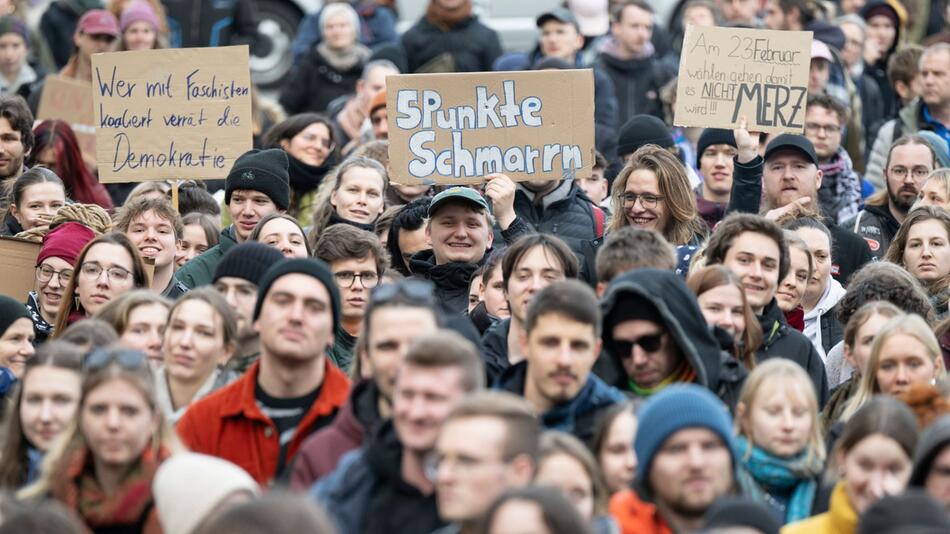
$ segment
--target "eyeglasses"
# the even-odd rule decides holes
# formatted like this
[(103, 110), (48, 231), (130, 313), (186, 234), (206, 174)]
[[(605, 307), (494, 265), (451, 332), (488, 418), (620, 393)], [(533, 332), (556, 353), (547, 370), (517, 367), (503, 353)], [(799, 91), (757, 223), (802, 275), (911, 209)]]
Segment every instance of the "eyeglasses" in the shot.
[(640, 346), (646, 353), (654, 353), (661, 349), (663, 337), (667, 334), (664, 332), (655, 334), (642, 336), (639, 339), (631, 341), (627, 340), (614, 340), (614, 344), (617, 353), (623, 358), (627, 358), (631, 356), (634, 345)]
[(828, 134), (837, 134), (841, 132), (841, 127), (837, 125), (827, 124), (807, 123), (806, 121), (805, 126), (805, 130), (811, 133), (816, 133), (820, 131), (824, 131)]
[(663, 201), (665, 197), (651, 194), (645, 194), (625, 193), (622, 197), (624, 207), (633, 207), (639, 198), (642, 207), (651, 209), (656, 207), (659, 201)]
[(463, 455), (456, 457), (448, 457), (433, 451), (424, 458), (423, 465), (424, 473), (430, 481), (435, 481), (441, 466), (448, 465), (457, 472), (468, 474), (473, 472), (481, 467), (494, 464), (504, 465), (510, 461), (510, 459), (481, 459)]
[(379, 283), (380, 276), (375, 272), (369, 271), (358, 272), (348, 271), (341, 271), (333, 274), (337, 283), (340, 288), (352, 288), (358, 278), (362, 287), (368, 289), (375, 288)]
[(127, 370), (136, 371), (143, 369), (147, 367), (147, 356), (143, 353), (139, 351), (126, 349), (115, 349), (97, 348), (86, 355), (83, 362), (83, 368), (88, 371), (94, 371), (102, 369), (114, 363)]
[(389, 303), (397, 299), (404, 299), (407, 303), (416, 304), (422, 306), (435, 306), (434, 288), (432, 284), (426, 281), (418, 280), (403, 280), (398, 282), (384, 284), (376, 288), (372, 293), (370, 300), (370, 307), (382, 305)]
[(921, 180), (930, 174), (931, 170), (926, 167), (918, 166), (910, 170), (902, 166), (896, 166), (889, 169), (887, 173), (899, 179), (905, 179), (909, 171), (915, 180)]
[(68, 284), (74, 275), (73, 269), (64, 269), (58, 271), (47, 265), (40, 265), (36, 267), (36, 276), (39, 281), (43, 283), (46, 283), (52, 280), (53, 276), (58, 276), (59, 280), (61, 284)]
[(115, 266), (105, 269), (99, 264), (95, 262), (86, 262), (81, 265), (80, 270), (81, 275), (88, 279), (98, 279), (104, 270), (107, 274), (107, 278), (113, 282), (122, 282), (127, 281), (132, 274), (129, 270), (118, 266)]

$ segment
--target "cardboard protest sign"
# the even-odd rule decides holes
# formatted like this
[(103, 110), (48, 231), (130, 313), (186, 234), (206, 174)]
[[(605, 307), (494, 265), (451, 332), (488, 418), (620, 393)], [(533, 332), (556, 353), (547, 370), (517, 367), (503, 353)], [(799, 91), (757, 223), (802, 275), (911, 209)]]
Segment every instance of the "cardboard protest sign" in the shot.
[(678, 81), (674, 119), (674, 125), (734, 129), (742, 117), (747, 118), (749, 131), (802, 133), (804, 128), (812, 37), (812, 32), (760, 30), (734, 28), (689, 26), (684, 37)]
[(497, 172), (506, 174), (516, 181), (554, 179), (590, 176), (593, 164), (594, 142), (594, 92), (592, 70), (545, 70), (547, 71), (399, 75), (387, 77), (387, 105), (389, 130), (390, 178), (398, 184), (479, 184), (485, 175)]
[(0, 237), (0, 271), (3, 275), (0, 279), (0, 293), (25, 303), (28, 292), (33, 290), (34, 286), (36, 260), (41, 248), (41, 243), (10, 237)]
[(84, 157), (91, 163), (95, 162), (96, 146), (92, 92), (92, 84), (56, 75), (48, 75), (45, 80), (36, 118), (40, 120), (58, 119), (68, 122), (75, 133)]
[(251, 88), (247, 46), (155, 50), (98, 54), (92, 57), (97, 162), (101, 182), (133, 182), (179, 178), (213, 179), (226, 177), (236, 158), (252, 147)]

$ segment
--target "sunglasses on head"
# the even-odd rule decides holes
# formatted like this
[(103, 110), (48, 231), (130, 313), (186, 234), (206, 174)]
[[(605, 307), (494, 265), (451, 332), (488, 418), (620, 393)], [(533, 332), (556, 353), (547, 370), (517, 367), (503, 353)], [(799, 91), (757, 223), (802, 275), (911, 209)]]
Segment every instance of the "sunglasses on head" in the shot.
[(385, 304), (398, 298), (401, 298), (412, 303), (417, 304), (430, 306), (435, 304), (434, 289), (432, 284), (428, 282), (419, 280), (403, 280), (393, 283), (386, 283), (378, 286), (373, 290), (370, 300), (370, 306), (381, 305)]
[(648, 353), (652, 353), (656, 352), (661, 348), (663, 339), (665, 332), (655, 334), (642, 336), (639, 339), (631, 341), (627, 340), (614, 340), (614, 345), (618, 354), (623, 358), (630, 357), (634, 346), (636, 345), (640, 346), (642, 350)]
[(83, 368), (88, 371), (97, 371), (115, 363), (124, 369), (134, 371), (141, 370), (147, 366), (147, 356), (140, 351), (124, 349), (115, 349), (97, 348), (87, 354), (84, 359), (83, 364)]

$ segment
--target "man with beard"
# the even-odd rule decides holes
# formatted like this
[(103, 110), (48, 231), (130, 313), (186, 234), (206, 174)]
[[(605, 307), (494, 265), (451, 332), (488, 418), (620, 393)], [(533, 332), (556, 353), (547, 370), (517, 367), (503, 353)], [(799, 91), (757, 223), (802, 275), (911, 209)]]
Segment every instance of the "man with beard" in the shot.
[(228, 367), (243, 373), (259, 357), (260, 349), (259, 336), (252, 326), (252, 318), (257, 297), (259, 281), (270, 266), (282, 260), (284, 256), (276, 249), (258, 242), (247, 242), (235, 246), (224, 254), (215, 271), (213, 278), (213, 287), (224, 296), (228, 304), (237, 316), (238, 334), (237, 338), (238, 348), (234, 356), (228, 363)]
[(6, 210), (7, 193), (15, 180), (24, 172), (24, 159), (28, 156), (34, 145), (34, 136), (32, 130), (34, 119), (25, 101), (19, 96), (0, 97), (0, 182), (3, 195), (3, 209)]
[(842, 224), (846, 228), (851, 229), (866, 240), (873, 255), (878, 259), (883, 258), (890, 243), (904, 219), (916, 200), (920, 188), (928, 175), (936, 166), (936, 155), (931, 145), (921, 136), (913, 134), (903, 136), (893, 143), (890, 149), (884, 169), (886, 189), (877, 193), (867, 200), (865, 208), (856, 215)]
[(727, 410), (711, 392), (700, 386), (692, 384), (670, 386), (649, 399), (637, 415), (639, 428), (649, 430), (637, 432), (634, 444), (638, 465), (633, 488), (614, 495), (610, 502), (609, 511), (624, 534), (657, 534), (675, 532), (690, 532), (702, 530), (704, 514), (719, 497), (734, 493), (736, 457), (732, 451), (732, 422)]
[(592, 441), (596, 423), (605, 410), (624, 398), (620, 391), (608, 385), (590, 371), (601, 352), (601, 313), (595, 293), (584, 284), (575, 280), (564, 280), (547, 286), (536, 295), (528, 307), (521, 337), (521, 350), (525, 360), (509, 367), (501, 378), (496, 388), (525, 397), (539, 415), (544, 428), (568, 432), (587, 443)]

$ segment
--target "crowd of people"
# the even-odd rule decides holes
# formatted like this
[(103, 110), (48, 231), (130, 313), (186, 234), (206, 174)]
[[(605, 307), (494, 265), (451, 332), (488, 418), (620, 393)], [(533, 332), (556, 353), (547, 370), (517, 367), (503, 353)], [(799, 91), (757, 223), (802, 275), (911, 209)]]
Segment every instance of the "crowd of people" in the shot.
[[(498, 34), (473, 14), (472, 0), (431, 0), (423, 17), (401, 35), (395, 29), (398, 1), (335, 1), (303, 19), (292, 46), (294, 65), (275, 103), (254, 96), (253, 149), (238, 157), (223, 181), (166, 181), (100, 185), (95, 164), (68, 121), (34, 119), (47, 72), (90, 82), (93, 53), (170, 47), (185, 34), (159, 1), (54, 0), (35, 29), (28, 26), (26, 2), (0, 0), (0, 234), (39, 243), (31, 292), (0, 296), (0, 532), (195, 534), (209, 533), (664, 534), (700, 532), (815, 533), (950, 532), (950, 49), (950, 4), (926, 0), (686, 0), (665, 25), (643, 0), (566, 0), (537, 15), (538, 43), (530, 52), (504, 51)], [(489, 174), (479, 186), (407, 185), (390, 181), (386, 76), (400, 73), (593, 68), (596, 155), (591, 176), (515, 181), (503, 173)], [(762, 135), (743, 117), (734, 130), (674, 127), (672, 115), (681, 42), (687, 24), (813, 31), (804, 134)], [(247, 36), (254, 3), (235, 2), (234, 33)]]

